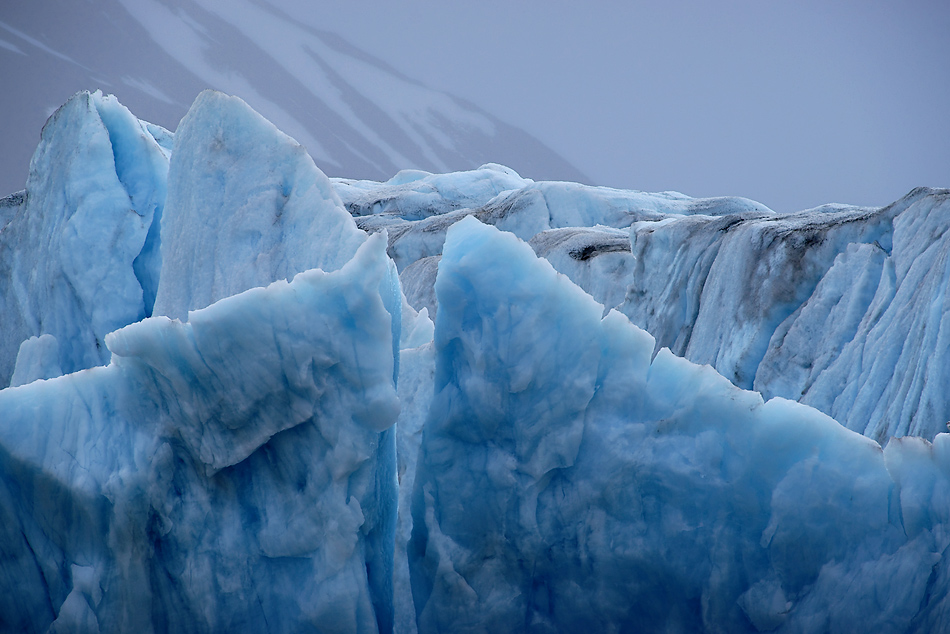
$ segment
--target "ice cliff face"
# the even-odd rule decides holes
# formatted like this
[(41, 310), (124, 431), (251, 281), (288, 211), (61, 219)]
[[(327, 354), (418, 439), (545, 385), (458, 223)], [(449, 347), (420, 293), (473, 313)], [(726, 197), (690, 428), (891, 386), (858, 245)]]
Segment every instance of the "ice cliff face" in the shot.
[[(449, 233), (435, 288), (441, 304), (435, 332), (435, 392), (423, 433), (412, 507), (414, 529), (408, 551), (420, 631), (772, 631), (926, 631), (933, 583), (946, 565), (940, 554), (949, 544), (934, 525), (934, 511), (948, 518), (944, 434), (933, 447), (916, 438), (894, 443), (883, 454), (878, 444), (850, 432), (817, 411), (779, 398), (765, 403), (757, 393), (739, 390), (709, 367), (696, 366), (664, 349), (651, 361), (655, 340), (614, 311), (601, 319), (601, 307), (515, 239), (469, 220)], [(924, 485), (931, 506), (924, 524), (894, 515), (916, 505), (900, 483), (911, 454), (916, 467), (937, 476)]]
[[(729, 217), (721, 219), (687, 219), (637, 225), (632, 234), (633, 253), (639, 265), (621, 310), (657, 337), (658, 343), (698, 363), (709, 363), (737, 385), (811, 404), (851, 428), (883, 442), (890, 436), (915, 435), (930, 438), (945, 430), (950, 413), (947, 385), (950, 380), (950, 305), (945, 289), (948, 258), (946, 231), (950, 200), (947, 190), (917, 189), (890, 206), (879, 209), (828, 208), (777, 217)], [(658, 268), (669, 272), (665, 279), (647, 272)], [(684, 307), (681, 312), (664, 309), (666, 303)]]
[(111, 365), (3, 391), (0, 397), (4, 531), (3, 602), (0, 621), (5, 631), (226, 631), (291, 631), (307, 626), (334, 632), (376, 632), (379, 625), (391, 622), (395, 475), (394, 423), (399, 407), (393, 382), (392, 321), (378, 292), (390, 269), (379, 240), (369, 242), (340, 273), (305, 272), (294, 279), (232, 297), (190, 315), (187, 324), (157, 316), (118, 330), (105, 339), (114, 356)]
[(209, 91), (202, 93), (178, 128), (168, 180), (170, 193), (161, 225), (162, 251), (161, 270), (154, 309), (155, 313), (185, 319), (189, 310), (202, 308), (222, 298), (312, 269), (336, 270), (349, 261), (366, 238), (352, 223), (327, 177), (313, 163), (304, 148), (275, 129), (273, 125), (236, 98)]
[(746, 198), (707, 199), (532, 181), (497, 163), (452, 175), (405, 170), (386, 182), (326, 178), (301, 147), (238, 99), (210, 92), (201, 95), (174, 134), (137, 119), (111, 97), (81, 92), (58, 111), (44, 129), (25, 191), (0, 200), (0, 368), (13, 386), (0, 392), (0, 630), (33, 632), (308, 631), (332, 632), (825, 631), (931, 632), (950, 628), (950, 435), (941, 433), (948, 407), (947, 190), (917, 190), (885, 209), (832, 207), (780, 215)]
[[(21, 363), (72, 372), (108, 361), (110, 355), (103, 342), (107, 333), (147, 316), (158, 276), (155, 268), (157, 223), (165, 202), (170, 134), (166, 130), (142, 123), (112, 97), (86, 93), (75, 96), (49, 119), (30, 167), (30, 177), (12, 216), (0, 232), (0, 313), (3, 317), (4, 336), (0, 345), (0, 383), (10, 383), (19, 350), (23, 352)], [(23, 372), (23, 364), (16, 383), (47, 377)], [(56, 339), (41, 343), (28, 338), (43, 334)]]
[(409, 302), (435, 316), (438, 306), (433, 288), (446, 228), (470, 215), (530, 242), (536, 252), (609, 309), (616, 308), (657, 338), (656, 349), (666, 348), (697, 363), (709, 364), (739, 387), (807, 403), (832, 416), (850, 428), (884, 442), (890, 436), (915, 435), (930, 438), (945, 430), (950, 416), (950, 397), (945, 387), (950, 381), (950, 301), (947, 296), (950, 196), (946, 190), (920, 188), (885, 208), (825, 207), (782, 215), (742, 198), (692, 199), (674, 193), (652, 194), (619, 191), (567, 183), (516, 181), (499, 167), (489, 166), (457, 175), (451, 182), (441, 175), (397, 175), (391, 182), (372, 184), (335, 180), (344, 202), (362, 228), (372, 231), (385, 226)]

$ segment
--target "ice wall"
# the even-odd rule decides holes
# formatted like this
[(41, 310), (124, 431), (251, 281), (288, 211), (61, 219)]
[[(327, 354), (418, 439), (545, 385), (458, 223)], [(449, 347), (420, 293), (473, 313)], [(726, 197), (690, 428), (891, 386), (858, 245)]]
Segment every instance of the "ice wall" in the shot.
[(915, 435), (930, 438), (945, 430), (950, 414), (950, 393), (944, 387), (950, 379), (950, 302), (946, 293), (948, 240), (946, 226), (950, 200), (947, 191), (919, 188), (893, 204), (877, 210), (834, 206), (774, 217), (671, 218), (665, 221), (637, 223), (631, 231), (632, 255), (638, 264), (629, 279), (628, 299), (619, 309), (658, 338), (658, 343), (691, 360), (710, 364), (740, 387), (757, 389), (767, 397), (778, 395), (814, 406), (853, 429), (883, 442), (890, 436)]
[[(950, 625), (950, 435), (938, 434), (949, 415), (947, 190), (919, 189), (885, 209), (831, 206), (784, 215), (742, 198), (701, 199), (524, 179), (496, 163), (453, 175), (404, 170), (385, 183), (325, 178), (300, 147), (235, 97), (203, 92), (175, 134), (136, 119), (111, 97), (81, 92), (49, 119), (26, 190), (0, 200), (0, 367), (17, 387), (0, 390), (0, 631), (274, 631), (383, 632), (482, 631), (838, 631), (933, 632)], [(763, 394), (811, 403), (870, 438), (855, 434), (814, 409)]]
[(413, 532), (408, 551), (419, 632), (741, 631), (927, 631), (946, 620), (950, 515), (950, 435), (939, 435), (933, 445), (918, 439), (896, 441), (885, 450), (813, 409), (780, 398), (765, 403), (757, 393), (740, 390), (708, 366), (697, 366), (662, 349), (653, 360), (654, 339), (614, 311), (602, 319), (600, 306), (514, 237), (468, 219), (449, 230), (436, 285), (440, 306), (435, 331), (435, 393), (424, 429), (412, 502)]
[(885, 443), (888, 437), (909, 435), (930, 438), (945, 430), (950, 417), (950, 310), (950, 296), (947, 291), (950, 274), (950, 191), (920, 188), (888, 208), (895, 213), (889, 251), (879, 244), (855, 244), (839, 255), (808, 300), (775, 331), (755, 379), (755, 390), (797, 399), (832, 415), (842, 424)]
[(393, 436), (388, 431), (400, 410), (393, 381), (392, 319), (378, 290), (391, 271), (382, 236), (368, 241), (339, 273), (313, 271), (223, 300), (191, 315), (187, 323), (156, 316), (113, 333), (105, 339), (113, 355), (111, 365), (0, 392), (0, 509), (4, 563), (0, 568), (0, 631), (87, 631), (181, 632), (270, 631), (373, 632), (391, 630), (396, 487)]
[(673, 192), (652, 194), (573, 184), (522, 180), (494, 165), (453, 176), (403, 172), (387, 183), (335, 180), (359, 226), (370, 232), (386, 227), (390, 238), (389, 252), (398, 266), (408, 302), (435, 317), (439, 308), (434, 286), (446, 230), (468, 215), (530, 241), (533, 249), (608, 309), (616, 308), (656, 337), (657, 345), (699, 363), (708, 363), (738, 386), (810, 404), (852, 428), (880, 441), (907, 434), (933, 438), (950, 418), (950, 393), (943, 388), (950, 378), (946, 251), (950, 247), (944, 225), (948, 207), (947, 190), (921, 188), (883, 209), (832, 205), (790, 214), (777, 214), (755, 202), (740, 198), (695, 199)]
[[(19, 362), (25, 366), (36, 365), (57, 366), (66, 373), (108, 362), (109, 354), (102, 341), (108, 332), (146, 317), (148, 293), (154, 293), (155, 272), (146, 254), (149, 231), (164, 206), (168, 153), (156, 138), (168, 133), (140, 121), (112, 97), (97, 93), (78, 93), (48, 119), (30, 167), (30, 175), (16, 212), (0, 232), (0, 313), (4, 335), (0, 341), (0, 386), (8, 385), (14, 372), (21, 342), (43, 334), (56, 339), (55, 359), (38, 360), (30, 357), (38, 348), (28, 345)], [(39, 377), (20, 374), (23, 381)]]
[(837, 255), (853, 243), (889, 243), (892, 214), (868, 209), (846, 209), (768, 217), (738, 214), (714, 218), (702, 217), (670, 218), (661, 223), (646, 222), (633, 227), (633, 254), (638, 264), (629, 292), (630, 301), (620, 309), (633, 321), (656, 336), (660, 345), (699, 363), (709, 363), (740, 387), (751, 388), (758, 368), (775, 328), (806, 301)]

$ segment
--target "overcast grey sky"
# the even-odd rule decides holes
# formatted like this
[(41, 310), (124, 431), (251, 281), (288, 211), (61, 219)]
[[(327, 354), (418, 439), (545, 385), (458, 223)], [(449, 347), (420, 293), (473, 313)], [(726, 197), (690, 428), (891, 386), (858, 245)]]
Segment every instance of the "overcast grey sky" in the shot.
[[(592, 183), (651, 191), (673, 189), (697, 196), (736, 194), (754, 198), (778, 210), (794, 210), (829, 202), (881, 205), (892, 201), (918, 185), (950, 187), (950, 2), (942, 0), (778, 2), (769, 0), (640, 2), (486, 1), (463, 3), (426, 0), (407, 2), (358, 1), (320, 6), (302, 0), (289, 10), (295, 17), (318, 28), (334, 31), (412, 78), (467, 99), (538, 137), (590, 176)], [(264, 0), (286, 7), (287, 0)]]

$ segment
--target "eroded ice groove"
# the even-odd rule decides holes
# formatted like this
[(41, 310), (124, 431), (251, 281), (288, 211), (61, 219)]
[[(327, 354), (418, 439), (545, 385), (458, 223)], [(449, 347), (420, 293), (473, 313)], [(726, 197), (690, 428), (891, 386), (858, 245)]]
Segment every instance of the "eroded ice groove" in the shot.
[(718, 218), (692, 217), (637, 224), (632, 231), (633, 253), (638, 265), (623, 312), (657, 338), (658, 345), (699, 363), (709, 363), (740, 387), (751, 388), (757, 367), (777, 326), (805, 302), (839, 253), (852, 243), (875, 243), (889, 245), (893, 213), (882, 210), (852, 208), (832, 211), (766, 216), (737, 214)]
[(397, 470), (399, 486), (398, 521), (395, 536), (394, 604), (395, 620), (395, 633), (400, 634), (411, 634), (416, 632), (415, 611), (412, 600), (407, 548), (412, 529), (411, 500), (424, 424), (428, 413), (433, 394), (435, 358), (433, 345), (431, 341), (414, 349), (403, 350), (400, 354), (400, 372), (398, 390), (401, 408), (396, 425), (397, 459)]
[[(790, 379), (789, 393), (828, 413), (847, 426), (885, 443), (887, 437), (910, 435), (931, 438), (945, 430), (950, 416), (950, 292), (950, 191), (920, 189), (898, 201), (890, 253), (884, 252), (879, 245), (865, 245), (843, 254), (798, 315), (791, 316), (782, 327), (787, 331), (770, 342), (771, 379), (782, 366)], [(823, 324), (829, 334), (841, 329), (841, 337), (818, 348), (813, 345)], [(828, 355), (828, 350), (841, 350), (834, 359), (811, 359), (810, 354)], [(761, 386), (766, 390), (771, 382), (764, 378)]]
[(811, 404), (850, 427), (882, 441), (889, 437), (910, 434), (930, 438), (943, 431), (950, 414), (950, 393), (944, 387), (950, 379), (950, 300), (946, 291), (950, 237), (946, 230), (950, 209), (948, 191), (919, 189), (886, 208), (874, 209), (831, 207), (773, 217), (728, 216), (716, 219), (697, 217), (638, 223), (631, 232), (636, 266), (622, 311), (657, 338), (657, 347), (666, 346), (696, 363), (709, 363), (737, 385)]
[(265, 288), (256, 288), (191, 313), (187, 323), (156, 316), (112, 333), (105, 339), (113, 354), (111, 365), (0, 391), (0, 507), (4, 564), (0, 568), (0, 631), (93, 631), (287, 632), (312, 629), (325, 632), (371, 632), (391, 630), (396, 484), (393, 424), (399, 409), (393, 378), (392, 318), (379, 291), (391, 273), (383, 235), (368, 240), (339, 272), (308, 271)]
[[(109, 354), (102, 340), (108, 332), (146, 317), (157, 273), (147, 254), (149, 247), (147, 236), (164, 203), (168, 155), (146, 126), (110, 96), (82, 92), (73, 97), (50, 117), (42, 132), (41, 140), (32, 161), (27, 187), (18, 204), (19, 211), (7, 219), (0, 235), (0, 313), (4, 332), (0, 345), (0, 386), (8, 385), (14, 370), (22, 341), (45, 334), (56, 339), (58, 358), (51, 361), (66, 373), (108, 362)], [(33, 347), (25, 348), (20, 362), (25, 367), (44, 363), (28, 357)]]
[(185, 319), (188, 310), (201, 308), (224, 297), (311, 269), (336, 270), (349, 260), (366, 238), (346, 211), (326, 176), (316, 167), (305, 149), (240, 100), (211, 90), (201, 93), (177, 129), (168, 178), (169, 193), (161, 227), (162, 267), (154, 313)]
[(601, 320), (602, 308), (514, 237), (468, 219), (449, 230), (436, 284), (439, 303), (435, 337), (435, 395), (423, 432), (412, 504), (413, 532), (408, 551), (419, 632), (616, 631), (861, 631), (924, 632), (947, 626), (950, 585), (950, 435), (891, 442), (886, 450), (815, 410), (780, 398), (764, 403), (758, 393), (740, 390), (707, 366), (697, 366), (662, 349), (654, 359), (654, 339), (614, 311)]

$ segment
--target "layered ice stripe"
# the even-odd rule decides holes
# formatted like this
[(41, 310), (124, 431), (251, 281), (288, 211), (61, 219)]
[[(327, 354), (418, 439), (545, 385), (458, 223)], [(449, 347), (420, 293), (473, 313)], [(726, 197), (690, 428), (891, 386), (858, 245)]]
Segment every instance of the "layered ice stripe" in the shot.
[(607, 310), (621, 305), (626, 299), (628, 289), (637, 266), (637, 258), (632, 255), (629, 232), (600, 226), (595, 228), (576, 227), (548, 230), (535, 235), (529, 242), (537, 255), (548, 260), (557, 271), (566, 275), (576, 284), (582, 288)]
[(928, 632), (950, 627), (948, 549), (950, 532), (950, 435), (891, 442), (886, 450), (813, 409), (780, 398), (768, 401), (736, 387), (708, 366), (697, 366), (662, 349), (653, 359), (655, 340), (616, 312), (608, 313), (515, 238), (467, 218), (449, 230), (436, 284), (439, 306), (435, 335), (435, 395), (424, 427), (412, 502), (413, 533), (407, 550), (419, 632), (742, 631), (818, 632), (825, 631)]
[(317, 631), (326, 632), (391, 632), (396, 473), (393, 424), (400, 409), (394, 385), (393, 319), (380, 292), (394, 279), (383, 236), (372, 237), (338, 273), (315, 270), (225, 299), (191, 314), (188, 323), (155, 316), (108, 335), (112, 364), (0, 392), (0, 557), (0, 631), (75, 632), (122, 631), (151, 632)]
[[(111, 96), (79, 92), (51, 116), (44, 127), (38, 147), (32, 161), (26, 190), (18, 196), (17, 212), (6, 218), (0, 236), (0, 312), (4, 337), (0, 343), (0, 385), (8, 386), (21, 353), (20, 383), (42, 377), (32, 375), (28, 368), (47, 368), (70, 372), (108, 362), (109, 353), (102, 341), (107, 333), (149, 315), (157, 281), (154, 239), (166, 196), (165, 181), (168, 168), (167, 131), (137, 119)], [(42, 335), (55, 340), (56, 346), (30, 345), (21, 350), (21, 342)]]

